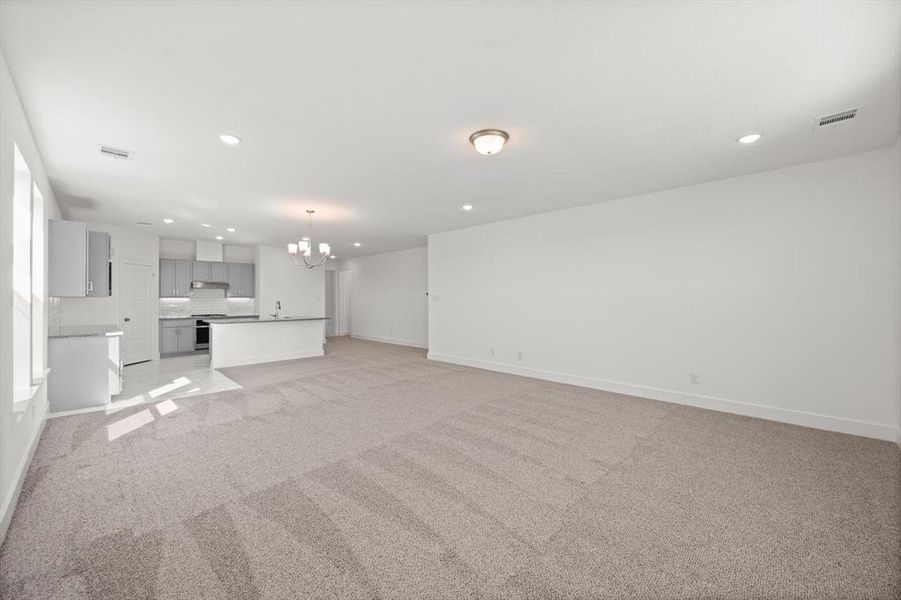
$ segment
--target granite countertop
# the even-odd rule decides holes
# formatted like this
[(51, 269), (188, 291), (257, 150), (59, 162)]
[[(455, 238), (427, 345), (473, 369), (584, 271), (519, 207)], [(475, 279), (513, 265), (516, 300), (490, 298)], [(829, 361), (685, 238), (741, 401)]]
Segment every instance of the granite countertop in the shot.
[(48, 336), (50, 338), (92, 337), (99, 337), (122, 336), (123, 332), (118, 326), (110, 324), (105, 324), (101, 325), (90, 325), (64, 326), (51, 329)]
[(255, 323), (285, 322), (296, 321), (315, 321), (328, 320), (328, 317), (301, 316), (291, 317), (281, 317), (277, 319), (273, 317), (244, 317), (220, 318), (211, 318), (207, 319), (211, 325)]
[(221, 319), (219, 320), (234, 319), (239, 319), (258, 318), (259, 315), (243, 315), (235, 316), (213, 317), (204, 317), (187, 315), (185, 316), (160, 316), (158, 320), (196, 320), (200, 319), (204, 320)]

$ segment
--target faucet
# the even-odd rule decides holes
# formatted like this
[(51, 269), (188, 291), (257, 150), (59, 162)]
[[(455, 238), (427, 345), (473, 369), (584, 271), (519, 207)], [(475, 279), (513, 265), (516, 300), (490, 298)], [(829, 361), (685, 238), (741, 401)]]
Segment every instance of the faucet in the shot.
[(281, 305), (279, 300), (275, 300), (275, 308), (276, 312), (274, 314), (270, 314), (270, 316), (275, 317), (277, 320), (279, 317), (279, 313), (281, 309)]

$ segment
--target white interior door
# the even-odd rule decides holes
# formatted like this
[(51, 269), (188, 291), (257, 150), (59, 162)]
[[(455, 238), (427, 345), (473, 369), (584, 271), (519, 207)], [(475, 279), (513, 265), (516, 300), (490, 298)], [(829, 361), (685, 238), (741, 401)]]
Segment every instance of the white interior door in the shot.
[(129, 364), (151, 360), (154, 356), (152, 341), (153, 326), (151, 308), (154, 287), (151, 266), (142, 264), (123, 262), (120, 267), (120, 289), (121, 298), (120, 313), (122, 317), (122, 326), (124, 334), (121, 351), (124, 364)]
[(351, 331), (351, 270), (341, 270), (338, 274), (338, 326), (337, 335), (349, 335)]

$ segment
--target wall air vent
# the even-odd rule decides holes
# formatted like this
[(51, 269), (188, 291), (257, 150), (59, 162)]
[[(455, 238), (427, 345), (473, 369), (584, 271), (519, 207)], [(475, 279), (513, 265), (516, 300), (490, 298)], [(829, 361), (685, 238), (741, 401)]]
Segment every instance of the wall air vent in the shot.
[(133, 158), (133, 152), (101, 144), (99, 147), (99, 152), (103, 155), (108, 157), (127, 160)]
[(818, 127), (823, 127), (838, 124), (853, 119), (857, 115), (858, 109), (854, 109), (848, 110), (818, 118)]

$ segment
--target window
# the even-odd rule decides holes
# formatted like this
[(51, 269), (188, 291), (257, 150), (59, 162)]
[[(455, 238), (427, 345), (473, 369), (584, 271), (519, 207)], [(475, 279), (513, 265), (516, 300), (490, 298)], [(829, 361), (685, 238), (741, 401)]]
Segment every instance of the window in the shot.
[(36, 184), (32, 184), (32, 191), (31, 287), (32, 287), (31, 308), (32, 377), (34, 381), (44, 376), (45, 372), (45, 297), (45, 237), (44, 198)]
[(31, 174), (18, 147), (15, 145), (13, 207), (13, 378), (16, 400), (29, 398), (32, 385), (32, 294), (32, 185)]

